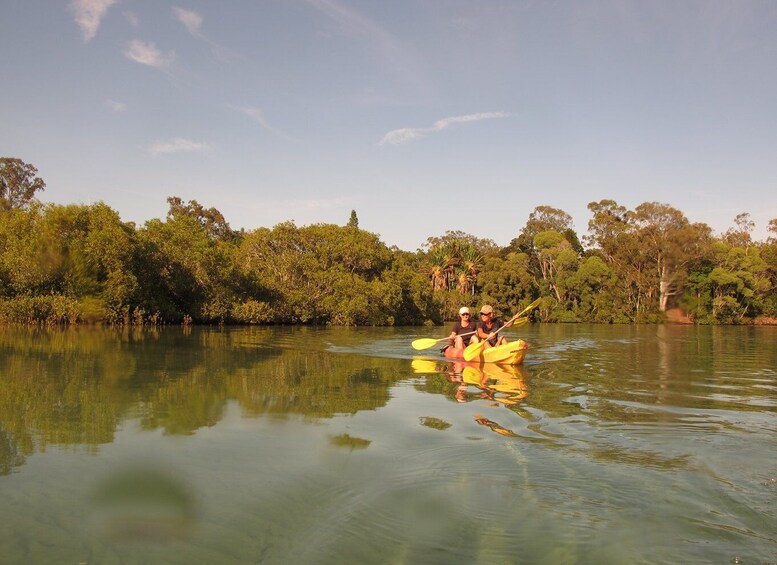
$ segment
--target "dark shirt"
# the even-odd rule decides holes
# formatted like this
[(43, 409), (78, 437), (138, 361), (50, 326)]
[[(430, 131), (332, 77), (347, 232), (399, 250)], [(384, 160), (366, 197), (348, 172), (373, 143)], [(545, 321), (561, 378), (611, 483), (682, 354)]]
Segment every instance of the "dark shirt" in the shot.
[[(452, 333), (455, 333), (457, 336), (462, 334), (476, 331), (476, 325), (471, 322), (468, 326), (464, 327), (462, 326), (460, 321), (456, 321), (452, 329)], [(471, 338), (474, 334), (470, 334), (472, 335), (463, 336), (462, 339), (465, 346), (469, 345)]]
[[(485, 321), (480, 321), (477, 326), (487, 335), (497, 330), (502, 327), (504, 323), (502, 319), (497, 317), (498, 318), (492, 318), (490, 328), (486, 326)], [(486, 341), (488, 341), (492, 346), (495, 346), (499, 337), (498, 335)]]

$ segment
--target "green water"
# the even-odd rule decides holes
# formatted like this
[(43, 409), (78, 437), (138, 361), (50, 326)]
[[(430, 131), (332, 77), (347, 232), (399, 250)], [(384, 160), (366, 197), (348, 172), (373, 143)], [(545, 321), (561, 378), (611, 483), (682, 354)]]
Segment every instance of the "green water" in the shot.
[(777, 328), (641, 326), (531, 325), (512, 332), (531, 345), (524, 366), (515, 370), (453, 365), (435, 356), (435, 349), (417, 353), (408, 346), (414, 338), (445, 336), (445, 328), (343, 329), (291, 328), (166, 329), (151, 331), (1, 329), (0, 345), (0, 562), (5, 563), (692, 563), (777, 563)]

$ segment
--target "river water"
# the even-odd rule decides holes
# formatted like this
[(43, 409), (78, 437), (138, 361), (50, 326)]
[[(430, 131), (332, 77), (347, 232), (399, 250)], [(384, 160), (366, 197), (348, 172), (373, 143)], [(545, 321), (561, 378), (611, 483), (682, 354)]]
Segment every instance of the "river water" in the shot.
[(524, 366), (513, 368), (448, 363), (434, 349), (418, 352), (409, 347), (415, 337), (444, 337), (446, 328), (164, 328), (159, 330), (1, 329), (0, 340), (0, 563), (550, 563), (777, 563), (777, 328), (656, 326), (532, 325), (506, 332), (531, 344)]

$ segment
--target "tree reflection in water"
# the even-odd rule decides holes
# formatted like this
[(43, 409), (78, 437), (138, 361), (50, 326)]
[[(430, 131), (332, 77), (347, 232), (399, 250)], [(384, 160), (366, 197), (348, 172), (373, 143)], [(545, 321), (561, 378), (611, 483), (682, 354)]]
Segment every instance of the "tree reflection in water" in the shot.
[[(413, 369), (416, 374), (425, 374), (433, 380), (435, 374), (444, 375), (449, 386), (443, 391), (428, 379), (426, 386), (443, 393), (461, 403), (484, 400), (510, 407), (516, 407), (528, 394), (528, 388), (525, 381), (525, 370), (523, 366), (517, 366), (490, 364), (478, 364), (459, 362), (438, 362), (422, 359), (417, 359), (412, 362)], [(475, 421), (502, 435), (517, 437), (512, 431), (476, 413)]]
[(213, 426), (223, 418), (228, 401), (237, 401), (245, 417), (301, 415), (312, 418), (324, 418), (383, 407), (389, 399), (389, 385), (402, 376), (397, 367), (407, 361), (330, 354), (320, 350), (275, 347), (268, 328), (183, 328), (138, 328), (108, 329), (97, 328), (53, 329), (0, 327), (0, 474), (9, 474), (33, 453), (45, 451), (48, 445), (79, 445), (92, 452), (113, 440), (116, 431), (126, 419), (138, 419), (143, 430), (163, 429), (166, 434), (191, 434), (200, 428)]

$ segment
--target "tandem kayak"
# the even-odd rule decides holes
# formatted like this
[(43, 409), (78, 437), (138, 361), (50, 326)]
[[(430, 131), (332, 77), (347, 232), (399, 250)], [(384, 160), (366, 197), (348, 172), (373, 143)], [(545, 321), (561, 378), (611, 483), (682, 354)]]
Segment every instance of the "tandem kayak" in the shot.
[[(482, 349), (479, 356), (471, 360), (474, 363), (492, 363), (508, 365), (518, 365), (522, 363), (529, 345), (522, 340), (517, 340), (503, 345)], [(443, 353), (447, 359), (463, 360), (463, 350), (458, 350), (452, 347), (447, 347)]]

